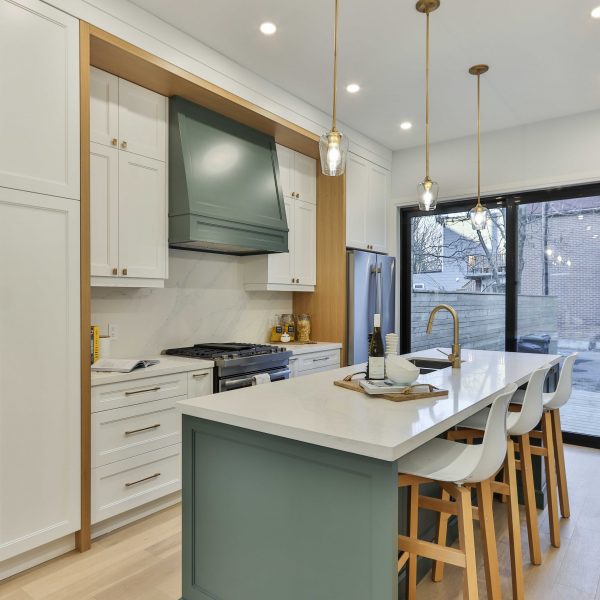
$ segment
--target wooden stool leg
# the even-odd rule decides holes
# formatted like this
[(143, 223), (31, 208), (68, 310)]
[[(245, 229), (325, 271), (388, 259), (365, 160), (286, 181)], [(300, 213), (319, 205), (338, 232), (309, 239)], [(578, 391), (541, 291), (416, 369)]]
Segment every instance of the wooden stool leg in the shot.
[[(409, 491), (410, 496), (409, 505), (409, 537), (412, 539), (418, 539), (418, 516), (419, 494), (419, 485), (411, 485)], [(417, 596), (417, 573), (418, 555), (410, 553), (407, 565), (408, 591), (408, 600), (416, 600)]]
[(530, 560), (533, 565), (540, 565), (542, 562), (538, 521), (533, 474), (533, 467), (529, 433), (520, 437), (519, 441), (521, 470), (523, 486), (524, 500), (526, 513)]
[(558, 515), (557, 496), (557, 487), (555, 457), (554, 443), (554, 439), (550, 412), (545, 411), (542, 419), (543, 442), (546, 449), (545, 464), (546, 482), (548, 498), (548, 509), (551, 543), (556, 548), (560, 547), (560, 532)]
[(507, 450), (506, 467), (508, 474), (508, 481), (510, 489), (508, 499), (508, 517), (512, 580), (513, 599), (518, 600), (524, 599), (524, 589), (523, 566), (521, 543), (519, 508), (516, 475), (515, 453), (513, 440), (509, 439), (507, 443)]
[(501, 600), (501, 591), (497, 550), (493, 510), (493, 495), (491, 491), (491, 484), (490, 479), (477, 484), (477, 490), (480, 528), (481, 528), (482, 541), (486, 579), (487, 593), (488, 600)]
[(474, 540), (472, 506), (470, 490), (459, 485), (457, 493), (457, 499), (459, 538), (460, 548), (465, 554), (466, 564), (464, 572), (464, 592), (463, 596), (465, 600), (478, 600), (477, 575), (476, 561)]
[[(437, 545), (447, 546), (447, 536), (448, 522), (450, 515), (447, 513), (440, 513), (439, 517), (437, 539)], [(444, 563), (441, 561), (435, 561), (432, 570), (432, 579), (434, 582), (438, 582), (442, 581), (444, 573)], [(441, 498), (444, 501), (450, 501), (450, 494), (443, 488)]]
[(567, 484), (562, 433), (560, 414), (559, 409), (551, 411), (551, 417), (553, 429), (553, 434), (555, 445), (555, 456), (558, 478), (558, 491), (562, 518), (570, 518), (570, 508)]
[[(508, 478), (508, 473), (506, 467), (502, 469), (502, 479), (503, 483), (507, 484), (509, 483)], [(501, 494), (500, 497), (500, 502), (504, 504), (508, 503), (508, 496)]]

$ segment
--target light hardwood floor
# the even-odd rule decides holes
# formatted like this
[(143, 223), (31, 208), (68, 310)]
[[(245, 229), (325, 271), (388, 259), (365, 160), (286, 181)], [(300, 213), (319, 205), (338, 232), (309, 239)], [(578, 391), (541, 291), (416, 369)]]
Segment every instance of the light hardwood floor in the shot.
[[(0, 600), (180, 600), (180, 550), (180, 508), (175, 506), (97, 540), (90, 551), (83, 554), (71, 553), (0, 583)], [(547, 514), (539, 514), (544, 561), (540, 568), (525, 564), (526, 596), (528, 600), (565, 600), (575, 597), (579, 600), (600, 600), (600, 461), (600, 451), (567, 446), (566, 455), (572, 517), (561, 521), (563, 547), (556, 549), (550, 548)], [(420, 600), (438, 599), (453, 600), (462, 598), (462, 570), (447, 567), (445, 581), (434, 585), (428, 578), (419, 584), (418, 595)], [(503, 597), (511, 598), (508, 541), (504, 504), (495, 503), (495, 508), (502, 576)], [(483, 565), (479, 560), (480, 598), (486, 598)], [(523, 555), (527, 557), (527, 534), (523, 529)]]

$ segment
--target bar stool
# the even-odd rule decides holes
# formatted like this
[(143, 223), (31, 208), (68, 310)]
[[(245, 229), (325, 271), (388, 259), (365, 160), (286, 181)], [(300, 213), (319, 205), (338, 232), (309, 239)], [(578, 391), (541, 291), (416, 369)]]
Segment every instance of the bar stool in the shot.
[[(464, 599), (471, 600), (478, 599), (476, 562), (473, 527), (473, 510), (470, 490), (465, 484), (472, 483), (476, 485), (482, 499), (479, 514), (487, 544), (493, 549), (491, 566), (495, 556), (495, 577), (499, 578), (492, 507), (491, 478), (500, 468), (506, 456), (506, 432), (507, 406), (517, 386), (511, 384), (497, 395), (489, 412), (482, 444), (472, 445), (436, 438), (398, 460), (398, 487), (410, 487), (409, 500), (409, 536), (398, 535), (398, 572), (407, 564), (408, 600), (416, 600), (418, 555), (464, 568)], [(459, 549), (424, 541), (418, 539), (418, 514), (419, 508), (458, 516)], [(433, 482), (438, 483), (447, 495), (447, 499), (430, 498), (419, 494), (419, 485)]]
[[(509, 412), (507, 418), (507, 458), (504, 466), (505, 474), (504, 483), (493, 482), (491, 490), (508, 497), (509, 541), (510, 548), (513, 598), (524, 598), (524, 590), (522, 556), (520, 534), (516, 533), (520, 531), (518, 494), (516, 480), (517, 464), (515, 458), (515, 445), (511, 437), (518, 437), (520, 454), (519, 466), (522, 472), (530, 554), (532, 563), (541, 565), (541, 557), (533, 477), (532, 461), (529, 442), (530, 432), (539, 424), (543, 411), (543, 387), (551, 364), (533, 372), (528, 383), (519, 412)], [(488, 420), (490, 409), (486, 408), (457, 425), (460, 429), (449, 434), (452, 439), (480, 438)], [(493, 581), (488, 581), (488, 596), (494, 597), (498, 590), (489, 589), (494, 585)], [(484, 546), (484, 560), (486, 564), (486, 576), (488, 571), (487, 564), (490, 560), (487, 546)]]
[[(578, 353), (573, 353), (565, 358), (556, 390), (554, 392), (542, 394), (543, 404), (542, 431), (531, 431), (531, 437), (542, 440), (542, 446), (529, 446), (528, 439), (520, 443), (518, 449), (522, 454), (530, 452), (534, 455), (542, 456), (544, 460), (548, 498), (548, 510), (551, 544), (555, 547), (560, 547), (560, 531), (558, 513), (558, 500), (560, 504), (560, 511), (563, 518), (570, 518), (570, 510), (560, 415), (560, 410), (569, 400), (572, 390), (572, 377), (573, 369)], [(518, 390), (515, 394), (512, 402), (518, 404), (523, 403), (528, 390)], [(541, 556), (538, 563), (532, 559), (535, 564), (541, 564)], [(541, 554), (538, 548), (536, 558)]]

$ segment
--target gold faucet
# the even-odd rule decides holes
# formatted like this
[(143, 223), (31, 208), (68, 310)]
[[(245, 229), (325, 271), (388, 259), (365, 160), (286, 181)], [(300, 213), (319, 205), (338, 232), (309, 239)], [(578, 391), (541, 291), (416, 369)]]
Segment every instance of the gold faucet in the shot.
[(447, 304), (441, 304), (434, 307), (430, 314), (426, 331), (428, 335), (431, 334), (434, 320), (437, 313), (442, 310), (448, 311), (452, 316), (454, 323), (454, 339), (451, 353), (447, 355), (445, 353), (438, 349), (441, 353), (447, 356), (449, 361), (452, 363), (452, 368), (461, 368), (461, 352), (459, 340), (459, 318), (455, 309)]

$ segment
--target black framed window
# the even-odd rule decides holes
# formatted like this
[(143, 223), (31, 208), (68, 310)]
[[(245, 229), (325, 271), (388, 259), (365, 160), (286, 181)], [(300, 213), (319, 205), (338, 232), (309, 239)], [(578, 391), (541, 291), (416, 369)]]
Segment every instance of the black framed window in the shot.
[(430, 311), (436, 304), (447, 303), (457, 308), (461, 322), (461, 344), (467, 348), (567, 354), (577, 350), (580, 354), (575, 368), (573, 394), (564, 412), (563, 427), (571, 441), (600, 446), (600, 183), (483, 198), (491, 214), (487, 229), (482, 233), (472, 231), (467, 212), (475, 203), (474, 199), (439, 204), (435, 212), (423, 213), (414, 208), (399, 209), (400, 229), (399, 247), (401, 348), (404, 353), (431, 347), (448, 347), (451, 342), (451, 322), (440, 314), (431, 336), (425, 336), (425, 324)]

